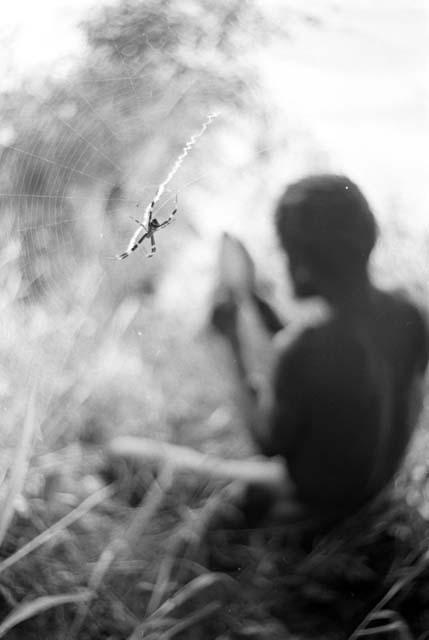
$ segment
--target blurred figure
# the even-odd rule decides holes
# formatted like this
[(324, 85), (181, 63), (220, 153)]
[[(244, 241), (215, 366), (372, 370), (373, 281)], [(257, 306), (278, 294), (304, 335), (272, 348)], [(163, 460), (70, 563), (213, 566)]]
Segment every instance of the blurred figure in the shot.
[[(259, 449), (266, 456), (281, 456), (286, 465), (291, 493), (314, 515), (335, 521), (352, 513), (386, 487), (399, 467), (417, 420), (423, 397), (422, 383), (428, 359), (428, 335), (422, 315), (416, 306), (399, 293), (382, 291), (373, 285), (368, 274), (368, 261), (377, 237), (376, 223), (367, 201), (356, 185), (346, 177), (335, 175), (316, 175), (300, 180), (287, 188), (277, 207), (275, 219), (278, 235), (288, 258), (288, 266), (295, 294), (299, 299), (318, 295), (328, 303), (328, 317), (302, 330), (279, 348), (272, 376), (263, 393), (252, 385), (242, 365), (238, 369), (250, 431)], [(231, 290), (225, 300), (216, 306), (214, 316), (216, 325), (229, 341), (237, 362), (242, 363), (246, 346), (240, 343), (236, 297)]]
[[(387, 487), (398, 469), (417, 422), (423, 399), (423, 380), (428, 360), (428, 335), (421, 311), (400, 293), (382, 291), (373, 285), (368, 274), (368, 260), (378, 237), (375, 219), (366, 199), (356, 185), (346, 177), (335, 175), (318, 175), (305, 178), (288, 187), (277, 206), (275, 221), (280, 241), (288, 259), (288, 268), (296, 296), (301, 299), (316, 296), (323, 298), (328, 306), (328, 315), (297, 331), (280, 330), (283, 323), (257, 291), (253, 260), (240, 242), (228, 235), (224, 235), (219, 264), (219, 279), (211, 321), (228, 342), (233, 354), (248, 427), (262, 457), (246, 460), (230, 460), (207, 456), (186, 448), (141, 438), (119, 437), (110, 442), (108, 452), (112, 459), (128, 458), (140, 464), (153, 460), (157, 467), (169, 463), (193, 473), (239, 481), (246, 489), (242, 509), (248, 525), (256, 524), (276, 507), (295, 505), (319, 526), (331, 525), (353, 513)], [(269, 335), (280, 335), (271, 376), (256, 388), (246, 358), (252, 346), (244, 340), (240, 325), (240, 308), (250, 302), (262, 319)]]

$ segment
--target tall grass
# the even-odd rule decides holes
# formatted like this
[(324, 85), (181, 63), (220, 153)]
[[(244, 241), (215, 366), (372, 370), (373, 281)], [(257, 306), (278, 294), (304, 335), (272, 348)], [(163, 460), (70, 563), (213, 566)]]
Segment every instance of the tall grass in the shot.
[[(278, 564), (279, 552), (276, 529), (249, 533), (241, 542), (225, 537), (208, 543), (205, 532), (212, 512), (228, 499), (217, 489), (182, 477), (161, 491), (155, 484), (136, 509), (124, 500), (145, 487), (144, 482), (127, 475), (117, 494), (102, 485), (96, 473), (102, 461), (102, 443), (117, 432), (154, 436), (228, 455), (245, 455), (249, 450), (234, 404), (232, 378), (215, 337), (187, 328), (172, 308), (170, 315), (157, 308), (157, 294), (115, 296), (113, 280), (108, 282), (96, 255), (75, 268), (48, 296), (28, 299), (20, 268), (20, 242), (9, 232), (0, 252), (2, 327), (0, 338), (0, 365), (3, 369), (1, 453), (4, 474), (2, 488), (0, 583), (0, 630), (5, 633), (17, 626), (22, 638), (30, 637), (33, 626), (42, 637), (55, 638), (69, 630), (72, 638), (97, 638), (103, 629), (115, 638), (136, 637), (220, 637), (226, 628), (238, 635), (237, 620), (241, 618), (247, 635), (270, 629), (273, 637), (290, 637), (287, 627), (301, 629), (299, 638), (313, 637), (312, 629), (335, 612), (349, 611), (350, 632), (361, 638), (365, 631), (387, 624), (407, 638), (413, 631), (408, 594), (426, 580), (425, 534), (422, 528), (413, 529), (410, 518), (402, 512), (380, 514), (371, 527), (361, 520), (358, 541), (339, 530), (335, 549), (323, 540), (312, 555), (313, 564), (292, 544), (289, 557)], [(418, 245), (402, 237), (403, 257), (398, 279), (413, 286), (421, 300), (427, 299), (427, 282), (417, 260), (424, 259), (421, 248), (410, 262), (410, 249)], [(392, 265), (398, 260), (399, 236), (390, 229), (374, 263), (378, 279), (391, 283), (396, 279)], [(383, 531), (397, 541), (393, 566), (386, 576), (373, 561), (373, 549), (385, 555)], [(231, 594), (229, 582), (217, 576), (207, 559), (220, 553), (225, 566), (241, 565), (241, 571), (231, 571), (236, 582)], [(423, 471), (416, 486), (411, 473), (408, 482), (413, 501), (424, 513), (427, 476)], [(425, 464), (423, 452), (427, 443), (424, 415), (419, 436), (419, 446), (410, 452), (409, 467)], [(364, 584), (368, 592), (355, 598), (352, 608), (347, 595), (353, 589), (360, 593)], [(282, 593), (283, 615), (278, 615), (275, 593)], [(163, 274), (179, 286), (175, 272)], [(345, 638), (336, 625), (332, 637)], [(60, 284), (64, 295), (55, 295)], [(412, 557), (410, 547), (421, 553)], [(423, 589), (414, 591), (418, 600)]]
[[(0, 251), (2, 319), (0, 361), (4, 371), (2, 394), (3, 423), (0, 435), (2, 468), (7, 469), (2, 484), (0, 575), (0, 631), (6, 634), (18, 625), (24, 635), (31, 632), (26, 622), (36, 615), (35, 624), (45, 638), (49, 627), (56, 638), (69, 626), (76, 637), (97, 637), (93, 627), (99, 624), (103, 609), (112, 605), (103, 623), (131, 633), (133, 616), (122, 609), (114, 593), (106, 597), (106, 592), (118, 579), (118, 567), (127, 561), (119, 551), (125, 541), (134, 548), (140, 535), (144, 535), (145, 521), (153, 529), (157, 507), (163, 497), (156, 487), (135, 513), (127, 504), (115, 503), (111, 489), (102, 487), (96, 475), (102, 457), (101, 444), (116, 430), (144, 433), (157, 430), (158, 436), (180, 439), (170, 423), (170, 416), (175, 416), (179, 428), (189, 414), (194, 422), (205, 412), (212, 414), (217, 406), (216, 392), (207, 394), (203, 387), (196, 391), (205, 399), (196, 414), (194, 381), (185, 381), (179, 398), (177, 392), (178, 379), (163, 367), (168, 353), (159, 353), (163, 339), (170, 341), (168, 362), (193, 368), (189, 358), (192, 335), (184, 333), (175, 336), (175, 321), (163, 317), (154, 307), (152, 299), (116, 296), (114, 282), (107, 285), (96, 256), (75, 269), (70, 280), (54, 281), (44, 296), (28, 295), (27, 284), (21, 276), (22, 258), (19, 240), (10, 231)], [(207, 352), (204, 340), (195, 356), (195, 365), (203, 368)], [(174, 390), (177, 398), (170, 401), (167, 395)], [(139, 582), (134, 568), (133, 579)]]
[(28, 467), (32, 443), (36, 428), (37, 422), (35, 411), (35, 405), (37, 390), (36, 382), (31, 389), (28, 401), (27, 410), (21, 433), (10, 461), (9, 470), (9, 478), (5, 488), (3, 501), (0, 512), (0, 547), (3, 541), (14, 514), (16, 500), (20, 497), (23, 491)]

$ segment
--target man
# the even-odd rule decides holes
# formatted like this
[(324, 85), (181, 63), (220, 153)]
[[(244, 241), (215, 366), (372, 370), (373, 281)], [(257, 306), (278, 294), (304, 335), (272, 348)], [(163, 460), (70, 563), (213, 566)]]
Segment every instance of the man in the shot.
[[(346, 177), (335, 175), (316, 175), (300, 180), (287, 188), (277, 207), (276, 225), (281, 244), (287, 255), (289, 272), (297, 298), (319, 296), (328, 303), (328, 317), (303, 330), (279, 350), (267, 398), (261, 400), (241, 367), (240, 378), (249, 427), (259, 449), (266, 456), (282, 456), (288, 472), (287, 482), (298, 500), (315, 515), (334, 520), (343, 518), (377, 495), (392, 479), (400, 465), (416, 423), (422, 399), (422, 382), (428, 359), (428, 336), (422, 315), (415, 305), (398, 293), (382, 291), (373, 285), (368, 274), (368, 261), (378, 235), (375, 220), (366, 200), (356, 185)], [(216, 323), (230, 343), (238, 362), (242, 362), (237, 316), (237, 303), (231, 290), (226, 301), (215, 310)]]
[[(131, 458), (141, 463), (150, 459), (161, 465), (167, 462), (189, 470), (240, 482), (250, 487), (245, 512), (254, 523), (279, 496), (293, 497), (310, 515), (327, 522), (335, 522), (354, 512), (385, 488), (398, 470), (417, 420), (423, 397), (422, 383), (428, 359), (428, 335), (422, 315), (418, 308), (398, 293), (382, 291), (373, 285), (368, 274), (368, 262), (377, 237), (376, 223), (367, 201), (356, 185), (346, 177), (335, 175), (318, 175), (305, 178), (288, 187), (278, 205), (275, 219), (279, 237), (288, 259), (288, 269), (297, 298), (322, 297), (330, 309), (326, 318), (304, 328), (279, 348), (271, 379), (261, 394), (250, 382), (245, 363), (246, 346), (242, 341), (238, 318), (240, 299), (240, 274), (233, 273), (228, 285), (228, 269), (224, 268), (225, 256), (221, 254), (221, 266), (223, 270), (222, 299), (215, 304), (212, 321), (228, 341), (233, 352), (249, 428), (263, 459), (233, 461), (202, 455), (193, 450), (138, 438), (120, 437), (110, 443), (108, 451), (113, 458)], [(278, 318), (254, 290), (253, 263), (248, 255), (243, 277), (244, 285), (273, 334), (281, 327)]]

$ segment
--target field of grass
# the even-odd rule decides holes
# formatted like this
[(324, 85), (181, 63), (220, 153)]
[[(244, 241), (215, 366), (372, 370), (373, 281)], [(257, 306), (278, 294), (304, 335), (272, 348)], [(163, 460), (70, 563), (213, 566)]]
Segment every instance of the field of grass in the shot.
[[(159, 638), (347, 638), (372, 637), (424, 638), (429, 624), (427, 596), (429, 577), (426, 567), (428, 545), (426, 491), (426, 464), (427, 436), (424, 421), (398, 486), (398, 500), (372, 514), (364, 513), (308, 548), (304, 548), (296, 525), (272, 523), (263, 528), (241, 532), (207, 531), (214, 512), (228, 504), (228, 487), (217, 486), (201, 478), (173, 477), (168, 469), (155, 480), (150, 471), (136, 473), (127, 468), (116, 469), (113, 483), (104, 475), (103, 444), (119, 432), (165, 439), (229, 457), (243, 457), (252, 452), (234, 397), (234, 376), (222, 341), (208, 330), (201, 312), (199, 324), (181, 316), (183, 310), (159, 303), (157, 287), (148, 294), (116, 296), (100, 275), (100, 262), (86, 263), (74, 271), (61, 294), (26, 302), (19, 267), (19, 246), (10, 239), (1, 252), (2, 329), (1, 333), (2, 401), (2, 507), (0, 521), (0, 638), (97, 638)], [(412, 239), (399, 238), (392, 226), (377, 257), (375, 269), (381, 282), (394, 281), (391, 263), (400, 259), (399, 241), (409, 265)], [(415, 270), (401, 271), (401, 278), (423, 302), (426, 292), (414, 250)], [(351, 635), (362, 621), (365, 629)], [(161, 258), (158, 269), (168, 271)], [(295, 313), (291, 304), (286, 313)]]

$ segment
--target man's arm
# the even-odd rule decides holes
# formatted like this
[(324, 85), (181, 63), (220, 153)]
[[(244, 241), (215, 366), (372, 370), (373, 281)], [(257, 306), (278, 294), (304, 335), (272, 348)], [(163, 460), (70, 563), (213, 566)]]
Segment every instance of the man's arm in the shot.
[(267, 393), (262, 393), (261, 384), (256, 382), (248, 371), (244, 355), (244, 348), (240, 339), (238, 327), (238, 305), (232, 291), (224, 288), (216, 294), (216, 301), (210, 322), (223, 336), (228, 343), (231, 350), (234, 364), (236, 369), (239, 399), (246, 423), (256, 444), (263, 450), (264, 433), (266, 432), (270, 404), (266, 397)]
[(282, 455), (286, 457), (296, 444), (300, 422), (302, 422), (302, 385), (299, 378), (302, 368), (301, 337), (290, 339), (281, 348), (273, 374), (269, 379), (257, 380), (246, 367), (245, 351), (246, 347), (242, 344), (238, 327), (238, 306), (231, 295), (223, 303), (217, 304), (213, 318), (215, 327), (223, 334), (231, 349), (237, 373), (237, 380), (240, 403), (248, 429), (260, 452), (268, 456)]
[(233, 355), (234, 361), (237, 366), (237, 380), (240, 406), (243, 413), (246, 425), (253, 439), (261, 453), (272, 456), (277, 454), (269, 446), (268, 426), (272, 409), (272, 401), (269, 387), (265, 381), (257, 380), (247, 371), (243, 356), (241, 343), (237, 335), (233, 337), (227, 336)]

